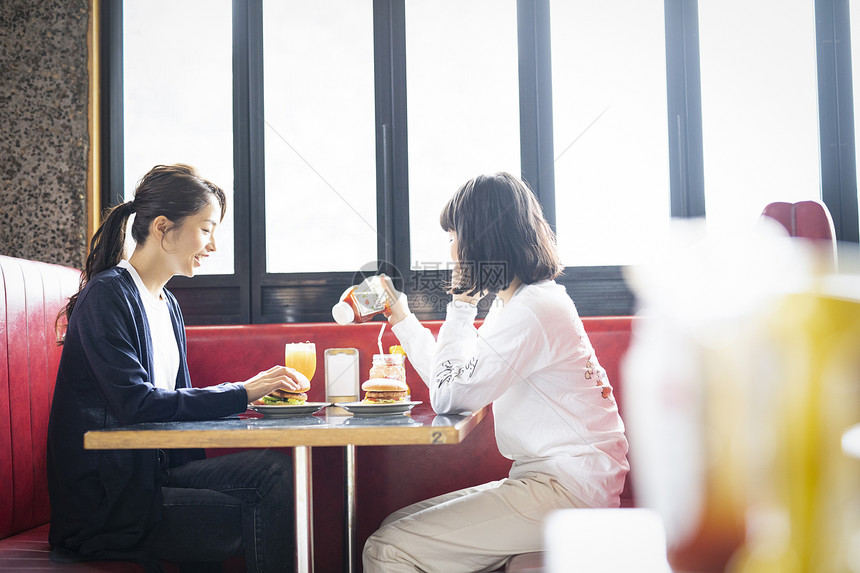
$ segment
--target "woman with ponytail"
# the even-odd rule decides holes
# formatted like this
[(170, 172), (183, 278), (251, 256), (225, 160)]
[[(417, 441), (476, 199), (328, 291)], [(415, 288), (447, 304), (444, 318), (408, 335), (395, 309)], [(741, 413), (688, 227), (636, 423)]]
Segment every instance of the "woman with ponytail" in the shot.
[[(213, 419), (246, 411), (247, 404), (278, 389), (298, 390), (305, 381), (300, 372), (278, 365), (245, 381), (192, 389), (187, 368), (184, 323), (175, 297), (163, 287), (173, 275), (190, 276), (216, 248), (214, 233), (226, 210), (226, 196), (220, 188), (199, 176), (192, 167), (180, 164), (154, 167), (138, 183), (134, 199), (113, 208), (93, 237), (79, 292), (72, 296), (58, 320), (67, 324), (55, 388), (48, 433), (48, 481), (52, 510), (50, 539), (53, 560), (128, 559), (150, 564), (158, 571), (158, 559), (179, 562), (185, 571), (220, 570), (220, 561), (243, 552), (249, 571), (292, 571), (293, 557), (292, 458), (277, 452), (256, 450), (206, 460), (202, 450), (83, 450), (83, 436), (87, 431), (143, 422)], [(133, 213), (130, 233), (137, 246), (129, 258), (123, 258), (127, 223)]]

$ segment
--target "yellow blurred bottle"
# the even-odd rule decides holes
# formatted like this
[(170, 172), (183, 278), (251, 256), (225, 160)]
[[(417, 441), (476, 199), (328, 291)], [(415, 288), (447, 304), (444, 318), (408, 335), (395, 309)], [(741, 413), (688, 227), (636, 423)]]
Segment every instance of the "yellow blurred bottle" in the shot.
[(841, 437), (847, 428), (860, 421), (860, 300), (817, 293), (789, 295), (773, 315), (774, 358), (771, 362), (776, 380), (769, 398), (771, 403), (761, 405), (769, 426), (760, 428), (760, 451), (766, 460), (751, 481), (747, 542), (731, 570), (746, 573), (852, 573), (860, 570), (855, 546), (860, 538), (860, 462), (845, 455), (841, 449)]

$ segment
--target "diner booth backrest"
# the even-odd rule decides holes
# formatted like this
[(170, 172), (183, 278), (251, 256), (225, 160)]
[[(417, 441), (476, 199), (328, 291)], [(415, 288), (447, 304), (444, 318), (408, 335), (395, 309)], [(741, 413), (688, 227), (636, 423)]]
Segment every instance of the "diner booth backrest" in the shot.
[(44, 524), (50, 520), (50, 509), (47, 495), (45, 447), (51, 400), (61, 349), (56, 343), (55, 319), (70, 295), (77, 291), (80, 274), (76, 269), (44, 263), (0, 256), (0, 270), (3, 287), (0, 291), (0, 539)]
[(810, 240), (819, 248), (823, 256), (823, 261), (829, 268), (835, 268), (837, 255), (835, 227), (830, 213), (827, 207), (822, 201), (807, 200), (794, 203), (780, 202), (774, 202), (767, 205), (762, 212), (762, 216), (775, 220), (781, 224), (791, 237)]
[(831, 215), (825, 204), (819, 201), (807, 200), (794, 203), (780, 202), (774, 202), (767, 205), (761, 214), (776, 220), (782, 224), (791, 237), (807, 238), (826, 241), (831, 243), (835, 241), (835, 230)]

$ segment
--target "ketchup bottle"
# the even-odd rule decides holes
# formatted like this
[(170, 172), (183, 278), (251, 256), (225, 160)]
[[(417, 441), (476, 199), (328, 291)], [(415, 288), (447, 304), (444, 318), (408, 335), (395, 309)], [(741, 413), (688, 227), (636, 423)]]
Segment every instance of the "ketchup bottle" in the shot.
[(367, 322), (375, 316), (384, 312), (389, 308), (388, 299), (382, 285), (380, 276), (371, 276), (358, 285), (349, 287), (342, 295), (340, 301), (332, 307), (332, 316), (337, 323), (342, 325)]

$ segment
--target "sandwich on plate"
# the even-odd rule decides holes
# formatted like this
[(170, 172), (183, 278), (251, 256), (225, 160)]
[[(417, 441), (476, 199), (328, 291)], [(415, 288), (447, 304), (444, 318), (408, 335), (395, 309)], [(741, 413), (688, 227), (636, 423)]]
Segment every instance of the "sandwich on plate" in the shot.
[(362, 390), (366, 393), (362, 402), (370, 404), (387, 404), (407, 401), (409, 392), (406, 384), (397, 379), (389, 378), (376, 378), (365, 381), (362, 385)]
[(306, 386), (296, 391), (290, 391), (283, 389), (278, 389), (271, 393), (254, 402), (254, 405), (300, 405), (306, 403), (308, 397), (306, 393), (310, 387), (309, 381)]

